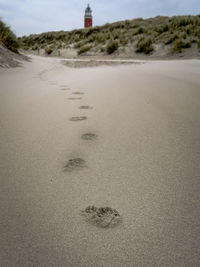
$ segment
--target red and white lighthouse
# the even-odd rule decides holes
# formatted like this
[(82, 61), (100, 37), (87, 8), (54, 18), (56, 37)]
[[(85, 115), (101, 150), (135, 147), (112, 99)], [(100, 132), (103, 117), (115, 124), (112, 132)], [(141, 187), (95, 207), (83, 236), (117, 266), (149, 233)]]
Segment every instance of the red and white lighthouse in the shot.
[(85, 28), (92, 27), (92, 11), (89, 5), (89, 3), (85, 11), (84, 22), (84, 26)]

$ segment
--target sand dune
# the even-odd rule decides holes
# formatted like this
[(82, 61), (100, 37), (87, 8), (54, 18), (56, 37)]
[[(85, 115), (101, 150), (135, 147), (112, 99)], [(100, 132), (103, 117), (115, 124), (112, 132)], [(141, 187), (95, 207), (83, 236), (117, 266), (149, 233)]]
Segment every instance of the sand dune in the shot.
[[(0, 233), (0, 266), (64, 266), (129, 266), (133, 267), (178, 266), (195, 267), (200, 266), (200, 242), (199, 238), (200, 226), (199, 195), (200, 159), (200, 60), (176, 61), (150, 61), (145, 64), (135, 64), (78, 68), (69, 68), (55, 58), (42, 58), (33, 56), (31, 63), (27, 62), (20, 68), (0, 70), (0, 194), (0, 216), (1, 220)], [(105, 227), (101, 227), (86, 220), (80, 213), (88, 207), (111, 207), (114, 211), (107, 209), (109, 216), (117, 214), (121, 222), (114, 227), (108, 227), (113, 217), (107, 217)], [(81, 120), (76, 120), (71, 118), (88, 118)], [(82, 92), (81, 98), (77, 92)]]

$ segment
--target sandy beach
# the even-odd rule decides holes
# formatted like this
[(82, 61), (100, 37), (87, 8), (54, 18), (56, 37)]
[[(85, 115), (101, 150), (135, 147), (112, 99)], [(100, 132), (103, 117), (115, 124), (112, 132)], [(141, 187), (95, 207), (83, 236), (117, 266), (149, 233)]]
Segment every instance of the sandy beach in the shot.
[[(109, 65), (92, 67), (86, 63), (84, 68), (71, 68), (58, 59), (32, 56), (32, 62), (25, 62), (22, 67), (10, 69), (0, 69), (0, 216), (0, 266), (5, 267), (51, 267), (55, 266), (66, 267), (76, 266), (91, 267), (120, 267), (124, 266), (131, 267), (196, 267), (200, 266), (200, 179), (200, 60), (159, 61), (137, 62), (137, 64)], [(98, 207), (112, 207), (118, 211), (122, 220), (116, 227), (99, 227), (90, 223), (81, 215), (81, 211), (91, 205)], [(80, 166), (66, 170), (69, 159), (81, 159), (84, 166)]]

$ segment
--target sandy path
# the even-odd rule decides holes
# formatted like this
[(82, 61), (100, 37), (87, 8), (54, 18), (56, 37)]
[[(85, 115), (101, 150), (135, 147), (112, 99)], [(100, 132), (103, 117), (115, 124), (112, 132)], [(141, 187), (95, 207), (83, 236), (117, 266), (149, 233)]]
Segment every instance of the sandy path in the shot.
[[(134, 266), (142, 267), (149, 266), (188, 266), (193, 267), (200, 266), (200, 252), (199, 227), (200, 215), (199, 207), (200, 201), (199, 187), (200, 167), (200, 61), (194, 60), (186, 61), (154, 62), (138, 65), (76, 69), (71, 69), (60, 64), (58, 60), (33, 57), (33, 63), (25, 63), (23, 68), (0, 70), (0, 191), (0, 216), (1, 220), (0, 231), (0, 266), (12, 267), (25, 266)], [(110, 206), (117, 209), (123, 218), (122, 224), (112, 229), (104, 229), (88, 224), (80, 215), (80, 211), (89, 205), (102, 206)], [(63, 168), (67, 161), (73, 157), (83, 158), (88, 166), (72, 172), (63, 172)], [(99, 137), (92, 141), (82, 140), (81, 135), (86, 133), (95, 133)], [(88, 119), (81, 121), (70, 121), (70, 118), (84, 116)], [(78, 109), (82, 105), (89, 105), (94, 109)], [(79, 91), (85, 94), (72, 94)]]

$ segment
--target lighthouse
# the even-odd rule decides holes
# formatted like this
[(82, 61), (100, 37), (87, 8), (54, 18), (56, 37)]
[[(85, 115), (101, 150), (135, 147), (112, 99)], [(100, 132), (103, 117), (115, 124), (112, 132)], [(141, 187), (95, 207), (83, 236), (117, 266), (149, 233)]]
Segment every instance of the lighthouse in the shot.
[(89, 3), (85, 11), (84, 22), (84, 26), (85, 28), (92, 27), (92, 11), (89, 5)]

